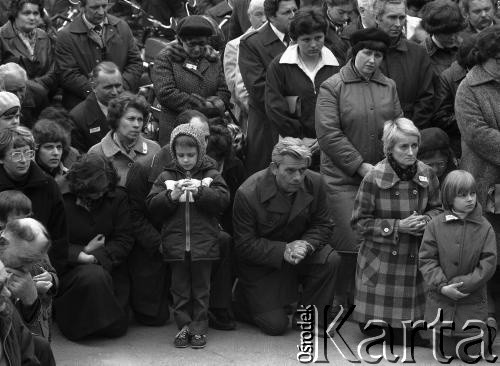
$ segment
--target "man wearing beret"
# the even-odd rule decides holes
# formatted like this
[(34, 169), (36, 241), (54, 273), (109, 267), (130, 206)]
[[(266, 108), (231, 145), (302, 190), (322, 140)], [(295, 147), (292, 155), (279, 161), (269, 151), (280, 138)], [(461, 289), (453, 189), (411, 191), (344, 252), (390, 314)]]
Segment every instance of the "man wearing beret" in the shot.
[(60, 82), (63, 89), (63, 106), (69, 110), (85, 99), (92, 89), (89, 76), (93, 68), (102, 61), (112, 61), (117, 65), (122, 73), (125, 89), (136, 92), (143, 69), (143, 65), (138, 47), (130, 29), (126, 22), (116, 17), (107, 14), (108, 0), (80, 0), (82, 13), (75, 20), (58, 33), (55, 50), (57, 71), (60, 75)]
[(278, 140), (278, 133), (266, 114), (264, 99), (267, 68), (274, 58), (285, 51), (290, 39), (288, 34), (290, 22), (298, 8), (297, 2), (293, 0), (264, 0), (264, 10), (268, 23), (255, 32), (241, 38), (238, 62), (242, 78), (249, 95), (249, 109), (247, 139), (248, 145), (246, 167), (249, 175), (265, 168), (269, 165), (273, 147)]

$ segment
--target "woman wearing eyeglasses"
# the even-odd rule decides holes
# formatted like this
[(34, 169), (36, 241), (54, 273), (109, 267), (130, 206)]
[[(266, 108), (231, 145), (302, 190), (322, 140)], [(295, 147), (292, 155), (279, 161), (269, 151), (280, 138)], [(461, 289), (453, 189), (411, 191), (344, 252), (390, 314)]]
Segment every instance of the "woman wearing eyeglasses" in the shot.
[(57, 184), (53, 178), (47, 175), (43, 171), (33, 160), (35, 156), (35, 143), (32, 133), (25, 127), (20, 126), (10, 129), (0, 130), (0, 191), (11, 190), (20, 190), (32, 201), (33, 217), (42, 223), (47, 229), (50, 235), (52, 244), (49, 253), (49, 257), (58, 274), (62, 275), (65, 271), (68, 253), (66, 220), (63, 200)]
[(213, 28), (210, 22), (200, 15), (193, 15), (182, 19), (179, 23), (177, 32), (178, 40), (188, 56), (181, 61), (172, 57), (166, 48), (161, 52), (155, 61), (152, 77), (156, 95), (162, 107), (159, 130), (159, 140), (161, 147), (169, 142), (171, 132), (176, 126), (176, 116), (185, 110), (194, 109), (204, 113), (208, 118), (220, 116), (229, 104), (230, 94), (225, 79), (221, 62), (219, 58), (214, 59), (206, 56), (206, 47), (213, 32)]

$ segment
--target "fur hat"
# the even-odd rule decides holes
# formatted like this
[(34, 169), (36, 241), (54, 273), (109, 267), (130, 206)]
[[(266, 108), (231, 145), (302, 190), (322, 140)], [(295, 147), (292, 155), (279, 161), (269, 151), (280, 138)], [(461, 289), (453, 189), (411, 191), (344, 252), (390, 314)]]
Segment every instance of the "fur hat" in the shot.
[(430, 34), (449, 34), (458, 32), (466, 28), (466, 24), (462, 15), (458, 4), (450, 0), (435, 0), (426, 4), (423, 8), (421, 13), (422, 17), (422, 21), (421, 24), (424, 30)]
[(8, 92), (4, 91), (0, 91), (0, 116), (4, 115), (5, 113), (11, 109), (16, 107), (19, 108), (21, 107), (20, 102), (18, 98), (15, 94)]
[(421, 136), (421, 142), (419, 148), (418, 154), (420, 155), (430, 151), (441, 150), (446, 150), (450, 148), (450, 141), (448, 136), (442, 129), (435, 127), (428, 128), (420, 130)]
[(177, 29), (177, 35), (181, 38), (187, 37), (206, 36), (208, 37), (213, 35), (214, 30), (210, 22), (201, 15), (192, 15), (182, 19), (178, 24)]
[(350, 38), (350, 42), (352, 47), (352, 52), (353, 58), (362, 49), (366, 48), (368, 49), (380, 51), (384, 53), (390, 45), (390, 39), (389, 35), (385, 32), (378, 28), (371, 27), (371, 28), (360, 29), (352, 34)]

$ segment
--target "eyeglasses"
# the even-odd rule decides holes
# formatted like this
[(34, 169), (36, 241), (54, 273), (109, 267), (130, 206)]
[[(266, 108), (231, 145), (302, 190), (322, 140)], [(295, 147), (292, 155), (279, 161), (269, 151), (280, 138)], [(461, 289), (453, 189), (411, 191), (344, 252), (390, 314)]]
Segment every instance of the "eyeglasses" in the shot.
[(16, 151), (11, 153), (10, 157), (13, 162), (18, 162), (22, 160), (24, 156), (24, 159), (29, 160), (33, 159), (35, 155), (35, 151), (33, 150), (28, 150), (23, 152), (19, 151)]

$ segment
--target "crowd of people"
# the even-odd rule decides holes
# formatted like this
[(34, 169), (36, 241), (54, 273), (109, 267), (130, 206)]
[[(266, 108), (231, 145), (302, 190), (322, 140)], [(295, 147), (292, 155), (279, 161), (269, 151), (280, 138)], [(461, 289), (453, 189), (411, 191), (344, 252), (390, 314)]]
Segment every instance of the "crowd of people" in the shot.
[[(300, 330), (299, 308), (314, 304), (319, 310), (317, 336), (326, 336), (328, 324), (347, 306), (355, 305), (353, 316), (364, 336), (389, 334), (384, 327), (369, 326), (376, 319), (391, 327), (392, 341), (404, 341), (405, 320), (432, 322), (441, 308), (443, 320), (456, 322), (440, 341), (442, 352), (468, 361), (477, 347), (457, 348), (467, 336), (480, 335), (490, 351), (496, 335), (500, 294), (497, 256), (500, 236), (500, 126), (500, 27), (497, 23), (497, 3), (491, 0), (268, 0), (200, 1), (197, 14), (188, 15), (184, 1), (141, 1), (165, 22), (175, 18), (176, 39), (164, 45), (148, 71), (143, 64), (139, 41), (125, 20), (110, 13), (110, 0), (80, 0), (78, 16), (57, 32), (50, 28), (46, 9), (67, 8), (66, 0), (9, 0), (0, 30), (0, 234), (0, 364), (55, 365), (50, 345), (53, 319), (63, 335), (74, 342), (90, 337), (120, 337), (126, 333), (132, 317), (146, 326), (165, 325), (172, 316), (178, 331), (173, 341), (175, 347), (205, 348), (209, 329), (236, 330), (236, 320), (253, 324), (267, 335), (283, 335), (290, 327)], [(231, 13), (218, 28), (211, 6), (226, 5)], [(429, 345), (427, 334), (420, 332), (410, 339), (417, 346)], [(149, 103), (140, 87), (152, 82), (155, 97)], [(469, 319), (482, 320), (486, 330), (463, 328)]]

